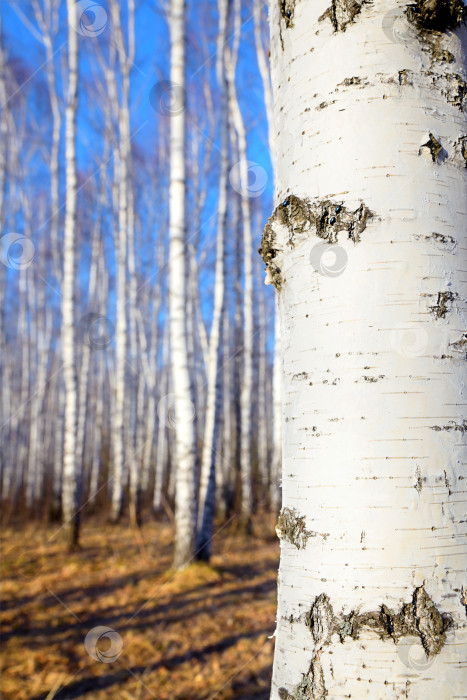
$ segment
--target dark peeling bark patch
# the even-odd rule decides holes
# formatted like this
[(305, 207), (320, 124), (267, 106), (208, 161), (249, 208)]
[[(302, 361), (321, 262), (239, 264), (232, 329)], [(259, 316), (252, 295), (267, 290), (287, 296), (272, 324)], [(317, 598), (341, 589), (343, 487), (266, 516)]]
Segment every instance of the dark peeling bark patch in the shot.
[(353, 22), (356, 16), (360, 13), (363, 6), (371, 4), (372, 0), (332, 0), (331, 7), (319, 17), (319, 21), (330, 19), (335, 32), (341, 31), (345, 31), (348, 25)]
[(455, 145), (455, 149), (460, 155), (464, 162), (464, 167), (466, 167), (467, 169), (467, 136), (461, 136), (458, 140)]
[(295, 509), (283, 508), (278, 518), (276, 528), (276, 532), (280, 540), (286, 539), (298, 549), (304, 549), (307, 541), (313, 534), (305, 529), (305, 516), (299, 516), (297, 511)]
[(457, 295), (450, 291), (443, 292), (438, 292), (437, 303), (433, 306), (430, 307), (430, 310), (434, 315), (437, 319), (445, 318), (447, 314), (451, 309), (451, 305), (453, 300), (455, 299)]
[(259, 252), (265, 264), (273, 284), (279, 292), (282, 287), (282, 279), (281, 272), (275, 261), (278, 250), (274, 230), (274, 224), (279, 224), (288, 228), (289, 234), (288, 244), (293, 247), (295, 236), (309, 230), (314, 229), (314, 233), (320, 238), (331, 244), (336, 243), (341, 232), (345, 231), (348, 238), (356, 243), (360, 241), (361, 234), (366, 228), (368, 221), (376, 215), (363, 203), (355, 210), (351, 210), (345, 207), (342, 202), (336, 202), (329, 199), (312, 201), (290, 194), (275, 209), (264, 228)]
[(467, 333), (465, 333), (459, 340), (449, 344), (449, 348), (451, 348), (451, 350), (456, 356), (467, 360)]
[[(320, 660), (320, 655), (331, 642), (333, 634), (337, 633), (342, 644), (348, 636), (355, 640), (359, 638), (359, 632), (365, 628), (372, 630), (383, 640), (392, 640), (395, 644), (404, 636), (418, 636), (428, 658), (439, 653), (446, 642), (446, 632), (452, 625), (452, 619), (448, 614), (440, 613), (422, 585), (414, 590), (411, 602), (401, 605), (400, 611), (396, 613), (383, 604), (379, 610), (360, 614), (353, 610), (347, 614), (335, 615), (330, 600), (325, 593), (320, 594), (315, 600), (309, 612), (305, 615), (304, 620), (311, 633), (315, 646), (309, 670), (291, 693), (284, 688), (279, 688), (279, 696), (285, 700), (320, 700), (325, 698), (327, 694), (322, 666)], [(462, 589), (461, 603), (467, 606), (467, 590)]]
[(287, 29), (293, 28), (293, 20), (296, 0), (279, 0), (279, 8), (281, 17), (279, 29), (279, 33), (282, 50), (284, 52), (284, 41), (282, 31), (282, 20), (284, 21)]
[(445, 632), (452, 623), (450, 618), (440, 614), (435, 605), (422, 586), (415, 590), (413, 598), (413, 611), (416, 627), (419, 632), (422, 644), (428, 657), (432, 656), (440, 652), (445, 642)]
[(457, 107), (463, 112), (465, 108), (465, 102), (467, 95), (467, 84), (463, 78), (458, 74), (445, 74), (444, 78), (447, 81), (447, 85), (444, 91), (447, 101)]
[(310, 630), (317, 649), (318, 651), (326, 644), (330, 642), (334, 629), (335, 620), (332, 606), (328, 597), (325, 593), (321, 593), (315, 600), (310, 610), (305, 616), (305, 623)]
[(433, 30), (441, 32), (459, 27), (461, 23), (465, 22), (466, 16), (466, 9), (462, 0), (417, 0), (416, 4), (409, 6), (407, 10), (407, 18), (412, 22), (421, 30)]
[(322, 667), (318, 654), (316, 654), (311, 663), (307, 674), (302, 674), (302, 680), (294, 689), (291, 694), (284, 688), (279, 688), (279, 697), (283, 700), (325, 700), (328, 693), (325, 687), (324, 673)]
[(463, 112), (465, 111), (467, 99), (467, 84), (463, 77), (457, 73), (440, 73), (429, 70), (425, 72), (425, 76), (430, 79), (435, 89), (439, 90), (449, 104), (451, 104)]
[(310, 537), (315, 537), (319, 536), (326, 540), (330, 533), (320, 533), (313, 531), (306, 530), (305, 525), (305, 516), (299, 516), (296, 509), (283, 508), (278, 518), (276, 529), (277, 536), (282, 540), (286, 540), (292, 544), (298, 549), (304, 549), (307, 541)]
[(417, 0), (416, 4), (409, 5), (406, 11), (408, 21), (416, 27), (418, 35), (422, 48), (431, 55), (432, 64), (449, 63), (454, 62), (454, 55), (442, 45), (447, 31), (455, 29), (465, 22), (466, 16), (466, 11), (462, 0)]
[(422, 152), (422, 149), (426, 148), (430, 151), (433, 163), (438, 163), (443, 161), (447, 155), (441, 144), (431, 132), (428, 140), (426, 143), (422, 144), (419, 150), (419, 156)]
[(461, 595), (461, 604), (464, 606), (465, 610), (466, 618), (467, 616), (467, 588), (463, 585), (462, 584)]
[(284, 20), (286, 27), (289, 28), (293, 27), (293, 20), (295, 5), (295, 0), (279, 0), (279, 4), (281, 16)]
[(258, 251), (264, 262), (272, 283), (279, 293), (282, 287), (282, 278), (280, 268), (275, 264), (274, 260), (277, 254), (276, 239), (271, 222), (273, 215), (268, 221), (264, 228), (260, 247)]
[(440, 613), (422, 585), (414, 590), (411, 602), (402, 605), (400, 611), (396, 613), (383, 604), (379, 611), (360, 614), (354, 611), (334, 618), (334, 632), (338, 633), (342, 643), (348, 635), (354, 639), (358, 639), (360, 631), (364, 628), (373, 630), (383, 639), (392, 639), (396, 644), (402, 636), (419, 636), (425, 651), (428, 657), (439, 653), (445, 642), (445, 633), (452, 623), (450, 616)]
[(360, 241), (360, 235), (365, 230), (367, 222), (374, 214), (363, 203), (354, 211), (349, 210), (341, 203), (328, 200), (309, 202), (290, 195), (290, 207), (285, 208), (285, 212), (287, 223), (291, 232), (291, 240), (295, 233), (301, 233), (309, 227), (316, 227), (316, 235), (330, 243), (337, 243), (338, 234), (345, 231), (350, 239), (356, 242)]
[[(450, 104), (456, 107), (464, 113), (467, 101), (467, 84), (463, 77), (457, 73), (451, 73), (447, 72), (441, 73), (431, 70), (427, 70), (422, 73), (427, 79), (431, 80), (434, 89), (438, 91), (446, 100)], [(418, 84), (418, 74), (408, 69), (404, 69), (398, 72), (398, 79), (399, 85), (407, 85), (412, 86)], [(395, 82), (390, 80), (389, 82)]]
[(467, 419), (464, 419), (462, 423), (458, 424), (453, 421), (448, 422), (445, 426), (430, 426), (432, 430), (437, 431), (435, 432), (444, 431), (450, 432), (452, 431), (456, 432), (457, 430), (463, 434), (467, 431)]

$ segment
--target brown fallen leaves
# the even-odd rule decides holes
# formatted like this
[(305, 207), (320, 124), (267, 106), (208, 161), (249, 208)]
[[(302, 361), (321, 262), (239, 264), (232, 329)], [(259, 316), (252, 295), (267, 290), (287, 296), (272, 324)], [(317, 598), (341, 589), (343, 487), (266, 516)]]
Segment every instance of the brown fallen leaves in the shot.
[[(94, 524), (84, 524), (81, 551), (68, 555), (54, 527), (43, 530), (31, 525), (20, 530), (5, 528), (2, 536), (1, 689), (4, 700), (38, 700), (126, 698), (141, 700), (268, 698), (272, 660), (276, 607), (276, 580), (279, 551), (278, 541), (269, 536), (249, 538), (227, 528), (214, 537), (212, 565), (193, 564), (182, 572), (171, 572), (171, 526), (147, 521), (138, 534), (128, 526)], [(111, 628), (110, 636), (103, 634), (94, 645), (99, 632), (85, 645), (86, 635), (96, 627)], [(264, 531), (273, 532), (272, 522)]]

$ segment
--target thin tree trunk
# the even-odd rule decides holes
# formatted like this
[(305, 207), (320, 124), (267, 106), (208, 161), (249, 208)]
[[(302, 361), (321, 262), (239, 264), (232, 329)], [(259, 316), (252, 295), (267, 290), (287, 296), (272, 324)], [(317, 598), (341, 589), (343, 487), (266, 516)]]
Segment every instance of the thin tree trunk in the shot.
[(241, 29), (241, 0), (234, 0), (234, 45), (228, 71), (229, 95), (229, 106), (237, 138), (239, 161), (237, 165), (241, 196), (241, 203), (244, 255), (243, 340), (243, 371), (240, 404), (241, 412), (240, 435), (241, 502), (241, 512), (240, 517), (242, 525), (248, 531), (251, 527), (251, 517), (253, 504), (252, 495), (251, 436), (253, 368), (253, 272), (252, 249), (253, 245), (248, 186), (248, 168), (245, 125), (238, 100), (235, 81), (235, 73)]
[[(118, 182), (118, 240), (116, 253), (117, 257), (117, 312), (115, 332), (116, 357), (115, 376), (115, 398), (113, 436), (114, 447), (111, 520), (115, 523), (120, 519), (123, 507), (123, 493), (125, 458), (127, 442), (125, 438), (125, 399), (127, 348), (127, 320), (126, 316), (127, 296), (126, 264), (128, 245), (129, 212), (128, 207), (128, 173), (130, 146), (129, 95), (129, 67), (125, 50), (119, 6), (113, 1), (111, 7), (122, 79), (122, 96), (120, 105), (114, 85), (112, 85), (113, 100), (118, 109), (118, 147), (116, 153), (116, 174)], [(112, 83), (115, 79), (111, 76)]]
[(171, 42), (171, 84), (179, 87), (184, 101), (181, 110), (170, 115), (170, 205), (169, 300), (172, 377), (175, 400), (176, 431), (175, 440), (175, 452), (177, 469), (175, 503), (175, 539), (174, 568), (181, 568), (187, 565), (194, 555), (196, 517), (197, 443), (195, 422), (192, 411), (194, 394), (188, 352), (187, 324), (186, 319), (188, 270), (186, 257), (185, 184), (185, 117), (186, 101), (184, 97), (185, 75), (185, 0), (171, 0), (169, 25)]
[(64, 527), (68, 544), (72, 548), (78, 544), (79, 531), (80, 475), (77, 460), (76, 432), (77, 396), (77, 388), (75, 358), (74, 315), (75, 252), (76, 222), (76, 154), (75, 150), (78, 70), (78, 35), (73, 27), (72, 16), (77, 10), (73, 0), (67, 0), (68, 22), (68, 77), (65, 140), (66, 180), (65, 226), (64, 233), (64, 260), (62, 290), (62, 356), (65, 387), (65, 411), (62, 502)]
[[(200, 492), (196, 554), (198, 559), (209, 561), (211, 554), (211, 544), (213, 533), (215, 510), (216, 480), (216, 450), (218, 446), (219, 425), (222, 402), (222, 375), (221, 371), (222, 351), (221, 337), (225, 303), (226, 243), (228, 163), (228, 148), (229, 142), (227, 100), (227, 84), (225, 74), (225, 51), (224, 46), (218, 56), (217, 73), (220, 86), (221, 139), (220, 150), (220, 169), (217, 220), (217, 238), (213, 317), (209, 345), (209, 354), (207, 372), (206, 416), (200, 478)], [(225, 36), (230, 4), (227, 0), (219, 0), (218, 4), (220, 23)]]

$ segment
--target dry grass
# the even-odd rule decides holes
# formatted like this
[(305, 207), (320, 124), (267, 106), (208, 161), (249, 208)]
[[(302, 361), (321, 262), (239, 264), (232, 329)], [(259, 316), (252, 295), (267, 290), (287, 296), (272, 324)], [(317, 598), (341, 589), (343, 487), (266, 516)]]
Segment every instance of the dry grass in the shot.
[[(276, 609), (276, 579), (279, 551), (277, 540), (271, 536), (272, 524), (255, 527), (263, 530), (263, 536), (247, 537), (225, 528), (214, 539), (212, 565), (194, 564), (182, 572), (170, 571), (172, 530), (169, 525), (147, 521), (139, 533), (127, 526), (112, 526), (86, 523), (82, 533), (82, 549), (69, 556), (54, 527), (43, 530), (31, 525), (20, 530), (4, 529), (2, 537), (2, 661), (1, 688), (4, 700), (57, 700), (67, 698), (189, 700), (243, 698), (268, 698), (272, 659)], [(123, 645), (120, 656), (110, 664), (97, 661), (87, 652), (84, 641), (89, 630), (99, 625), (111, 628), (121, 637)], [(96, 651), (111, 654), (109, 638), (101, 638)]]

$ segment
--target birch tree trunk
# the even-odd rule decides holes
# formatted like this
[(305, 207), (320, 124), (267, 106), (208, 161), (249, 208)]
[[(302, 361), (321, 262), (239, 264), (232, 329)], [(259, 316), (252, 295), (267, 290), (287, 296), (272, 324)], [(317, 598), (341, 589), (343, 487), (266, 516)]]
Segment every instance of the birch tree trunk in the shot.
[(79, 503), (80, 499), (79, 466), (77, 462), (76, 426), (77, 418), (77, 388), (75, 358), (74, 315), (75, 247), (76, 207), (76, 150), (75, 142), (77, 102), (78, 62), (78, 36), (74, 28), (73, 15), (77, 10), (73, 0), (67, 0), (68, 24), (68, 76), (65, 141), (66, 181), (65, 221), (64, 236), (64, 260), (62, 284), (62, 356), (65, 387), (65, 402), (62, 497), (63, 519), (67, 540), (70, 547), (74, 547), (78, 544), (79, 530)]
[(171, 44), (171, 85), (180, 107), (170, 114), (170, 138), (169, 269), (169, 296), (171, 363), (175, 409), (175, 440), (176, 476), (175, 511), (175, 539), (174, 568), (181, 568), (187, 565), (194, 555), (196, 516), (196, 504), (195, 485), (197, 477), (197, 445), (195, 421), (193, 415), (193, 386), (190, 371), (186, 316), (187, 302), (188, 262), (186, 258), (185, 181), (185, 113), (186, 106), (185, 93), (185, 0), (171, 0), (169, 25)]
[[(115, 172), (118, 184), (118, 242), (116, 247), (117, 267), (117, 305), (115, 335), (116, 356), (115, 369), (115, 403), (113, 432), (114, 450), (111, 519), (115, 524), (122, 514), (124, 473), (127, 442), (125, 427), (125, 403), (127, 344), (127, 293), (126, 266), (128, 246), (130, 219), (129, 195), (128, 182), (130, 151), (129, 81), (129, 70), (123, 34), (120, 5), (114, 1), (110, 5), (115, 32), (118, 61), (122, 75), (121, 104), (115, 84), (115, 77), (109, 74), (113, 105), (118, 109), (118, 146), (115, 159), (116, 163)], [(128, 9), (132, 17), (132, 8), (129, 2)]]
[(229, 10), (229, 0), (219, 0), (218, 5), (221, 43), (217, 63), (217, 75), (220, 88), (221, 139), (220, 150), (220, 169), (217, 220), (217, 236), (213, 318), (209, 346), (207, 379), (206, 415), (200, 477), (200, 495), (196, 554), (198, 559), (209, 561), (211, 554), (211, 544), (213, 533), (215, 510), (216, 480), (216, 450), (218, 446), (218, 440), (222, 399), (222, 375), (221, 371), (222, 351), (221, 335), (225, 306), (226, 243), (227, 205), (228, 149), (229, 141), (227, 99), (227, 86), (225, 74), (225, 50), (224, 46)]
[(251, 525), (252, 501), (251, 436), (253, 365), (253, 277), (251, 215), (250, 211), (248, 178), (249, 166), (247, 158), (245, 125), (238, 100), (235, 81), (235, 74), (241, 30), (241, 0), (234, 0), (234, 45), (228, 67), (229, 103), (233, 125), (237, 138), (239, 161), (237, 165), (238, 181), (241, 198), (241, 211), (243, 231), (244, 261), (243, 344), (243, 372), (241, 388), (240, 408), (241, 412), (240, 425), (241, 519), (242, 525), (248, 530)]
[(412, 698), (434, 700), (466, 697), (467, 599), (465, 520), (465, 430), (466, 281), (464, 255), (467, 241), (465, 74), (466, 28), (460, 25), (463, 3), (420, 0), (408, 10), (404, 3), (371, 2), (270, 0), (271, 54), (276, 125), (277, 205), (264, 230), (261, 250), (269, 280), (278, 289), (283, 359), (283, 506), (276, 529), (282, 542), (272, 698)]

